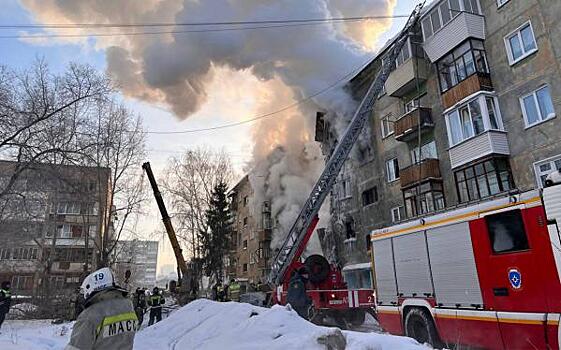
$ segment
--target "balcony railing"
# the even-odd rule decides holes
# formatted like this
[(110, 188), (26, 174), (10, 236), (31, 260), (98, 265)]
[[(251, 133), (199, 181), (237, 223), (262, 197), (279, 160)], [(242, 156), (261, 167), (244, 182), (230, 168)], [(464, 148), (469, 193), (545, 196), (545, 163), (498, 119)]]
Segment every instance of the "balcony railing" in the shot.
[(400, 175), (401, 187), (404, 188), (417, 183), (430, 179), (440, 179), (441, 175), (439, 165), (439, 159), (426, 159), (418, 163), (417, 163), (400, 170)]
[[(433, 124), (431, 114), (431, 109), (429, 108), (419, 107), (421, 108), (416, 108), (400, 117), (395, 123), (394, 132), (395, 130), (395, 139), (398, 141), (406, 142), (415, 138), (419, 130), (422, 132), (433, 127)], [(420, 121), (420, 127), (418, 126)]]
[(465, 12), (460, 12), (449, 22), (428, 38), (426, 38), (423, 46), (428, 57), (434, 63), (460, 44), (469, 38), (473, 38), (485, 40), (485, 20), (483, 16), (476, 14)]
[(493, 87), (490, 75), (486, 73), (481, 73), (477, 72), (453, 87), (448, 90), (442, 94), (442, 100), (444, 108), (446, 109), (451, 107), (465, 98), (479, 91), (485, 90), (488, 91), (493, 91)]
[(390, 96), (397, 97), (401, 97), (416, 89), (417, 85), (427, 80), (429, 69), (429, 64), (424, 58), (412, 57), (398, 66), (388, 77), (385, 85), (386, 91)]

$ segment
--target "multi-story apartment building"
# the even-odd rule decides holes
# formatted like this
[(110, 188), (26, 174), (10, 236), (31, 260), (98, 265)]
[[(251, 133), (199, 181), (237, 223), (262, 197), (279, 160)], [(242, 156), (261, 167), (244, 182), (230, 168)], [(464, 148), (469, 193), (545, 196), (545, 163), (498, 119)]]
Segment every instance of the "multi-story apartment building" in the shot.
[(270, 206), (268, 202), (255, 203), (254, 193), (247, 175), (233, 187), (230, 193), (231, 204), (230, 204), (233, 220), (231, 237), (230, 241), (231, 247), (229, 258), (226, 262), (226, 273), (229, 278), (233, 278), (246, 279), (249, 283), (263, 281), (269, 270), (270, 247), (272, 231), (272, 227)]
[(134, 239), (136, 240), (118, 241), (114, 253), (115, 254), (114, 261), (115, 271), (118, 281), (121, 283), (127, 279), (125, 277), (127, 269), (131, 274), (128, 286), (132, 287), (149, 288), (153, 288), (156, 284), (158, 253), (159, 244), (158, 241), (147, 241)]
[[(51, 291), (61, 292), (77, 288), (85, 272), (95, 267), (102, 239), (111, 239), (111, 222), (108, 202), (110, 187), (110, 169), (70, 166), (63, 166), (44, 164), (30, 164), (25, 167), (9, 191), (4, 191), (0, 199), (0, 235), (2, 243), (0, 247), (0, 280), (10, 280), (15, 293), (23, 295), (43, 292), (47, 285)], [(18, 164), (13, 162), (1, 161), (0, 166), (0, 188), (5, 190)]]
[[(436, 0), (425, 7), (419, 27), (410, 36), (399, 56), (377, 101), (366, 131), (370, 145), (356, 153), (360, 155), (348, 161), (332, 194), (333, 230), (343, 246), (341, 258), (343, 264), (368, 261), (368, 235), (371, 230), (454, 206), (469, 203), (510, 191), (523, 191), (541, 186), (548, 173), (561, 167), (561, 123), (555, 114), (561, 110), (561, 26), (556, 19), (561, 13), (561, 2), (542, 0)], [(370, 64), (349, 82), (348, 86), (356, 100), (360, 100), (385, 58), (391, 45), (391, 40)], [(319, 137), (325, 152), (333, 141), (327, 137)], [(323, 135), (327, 132), (319, 128), (318, 132)]]

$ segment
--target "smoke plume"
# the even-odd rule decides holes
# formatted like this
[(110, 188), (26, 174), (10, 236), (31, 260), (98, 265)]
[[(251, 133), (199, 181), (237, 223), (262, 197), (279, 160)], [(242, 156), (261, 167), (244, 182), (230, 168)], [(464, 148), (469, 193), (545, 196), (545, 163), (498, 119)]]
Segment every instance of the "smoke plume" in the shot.
[[(362, 22), (338, 23), (281, 28), (156, 35), (101, 37), (95, 40), (96, 49), (105, 49), (108, 73), (118, 81), (124, 95), (145, 101), (169, 106), (178, 118), (184, 119), (197, 112), (205, 102), (209, 93), (207, 89), (219, 67), (235, 71), (248, 71), (265, 83), (248, 92), (259, 100), (259, 112), (269, 112), (307, 97), (332, 84), (354, 68), (358, 67), (370, 57), (380, 34), (392, 24), (390, 19), (381, 19)], [(76, 1), (60, 0), (21, 0), (39, 23), (134, 23), (246, 21), (255, 21), (300, 18), (318, 18), (391, 14), (397, 0), (146, 0), (107, 1), (103, 0)], [(254, 150), (250, 178), (256, 190), (256, 206), (264, 200), (271, 200), (274, 217), (279, 225), (279, 232), (286, 232), (323, 168), (324, 160), (317, 143), (313, 141), (313, 127), (316, 110), (324, 110), (341, 119), (352, 114), (354, 105), (351, 98), (339, 87), (326, 92), (303, 104), (255, 124), (253, 131)], [(27, 39), (38, 44), (49, 44), (39, 39)], [(68, 33), (63, 29), (48, 29), (57, 33)], [(103, 29), (103, 32), (125, 31), (121, 29)], [(279, 242), (281, 236), (275, 236), (273, 247)], [(93, 29), (79, 29), (85, 34)], [(219, 25), (212, 29), (225, 29)], [(183, 30), (183, 26), (172, 30)]]

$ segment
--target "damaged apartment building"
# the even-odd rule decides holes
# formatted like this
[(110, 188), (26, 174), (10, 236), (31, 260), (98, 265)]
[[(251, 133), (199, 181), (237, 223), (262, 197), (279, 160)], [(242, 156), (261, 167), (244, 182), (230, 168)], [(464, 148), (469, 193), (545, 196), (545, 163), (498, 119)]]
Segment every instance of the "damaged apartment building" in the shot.
[[(561, 26), (558, 18), (561, 13), (561, 2), (544, 0), (439, 0), (425, 6), (420, 24), (410, 36), (400, 53), (377, 101), (363, 136), (368, 140), (355, 147), (355, 156), (346, 162), (331, 196), (332, 232), (331, 239), (336, 240), (339, 263), (345, 265), (368, 262), (369, 234), (372, 230), (446, 209), (471, 203), (510, 191), (522, 191), (542, 187), (545, 177), (554, 170), (561, 168), (561, 123), (555, 114), (561, 111)], [(347, 84), (348, 89), (357, 101), (361, 99), (383, 63), (391, 45), (391, 40), (380, 51), (376, 58)], [(321, 142), (325, 157), (330, 154), (336, 138), (328, 119), (321, 113), (317, 113), (316, 140)]]
[[(40, 164), (30, 164), (2, 161), (0, 165), (0, 186), (2, 193), (0, 200), (0, 236), (2, 243), (0, 250), (0, 280), (11, 280), (13, 295), (34, 296), (44, 292), (50, 295), (75, 292), (86, 272), (96, 266), (102, 239), (111, 239), (112, 231), (108, 201), (110, 188), (110, 170), (105, 168)], [(7, 185), (14, 179), (13, 186)]]
[[(269, 202), (254, 203), (254, 192), (247, 174), (230, 190), (230, 205), (233, 221), (230, 242), (230, 253), (225, 262), (227, 279), (236, 278), (242, 282), (253, 283), (264, 282), (269, 272), (271, 253), (270, 247), (272, 236), (271, 208)], [(245, 283), (242, 283), (242, 288), (246, 287)]]

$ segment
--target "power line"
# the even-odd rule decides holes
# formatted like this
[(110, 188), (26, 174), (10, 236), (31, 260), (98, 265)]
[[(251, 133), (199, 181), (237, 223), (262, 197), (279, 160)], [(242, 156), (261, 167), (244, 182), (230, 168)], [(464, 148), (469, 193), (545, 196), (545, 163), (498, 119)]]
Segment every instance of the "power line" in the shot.
[(69, 38), (92, 37), (106, 37), (129, 36), (155, 35), (172, 34), (204, 33), (220, 32), (239, 31), (263, 29), (268, 29), (283, 28), (322, 25), (327, 23), (298, 23), (296, 24), (276, 25), (245, 27), (223, 28), (200, 29), (186, 30), (151, 31), (131, 32), (103, 33), (91, 33), (69, 34), (33, 34), (1, 35), (0, 39), (29, 39), (56, 38)]
[(371, 20), (376, 19), (408, 18), (410, 15), (374, 15), (370, 16), (338, 17), (316, 18), (292, 19), (262, 20), (258, 21), (231, 21), (209, 22), (183, 22), (175, 23), (171, 22), (149, 23), (84, 23), (60, 24), (61, 23), (32, 24), (6, 24), (0, 25), (0, 29), (48, 29), (103, 28), (126, 28), (149, 27), (166, 27), (189, 26), (213, 26), (236, 25), (271, 24), (306, 23), (317, 23)]
[(237, 122), (229, 123), (212, 127), (174, 131), (144, 131), (145, 134), (184, 134), (193, 133), (216, 130), (234, 127), (237, 126), (253, 122), (261, 119), (268, 118), (307, 102), (335, 87), (342, 81), (347, 79), (356, 72), (361, 70), (372, 61), (373, 57), (370, 58), (354, 69), (335, 81), (335, 82), (316, 92), (291, 104), (274, 111), (259, 115), (249, 119)]

